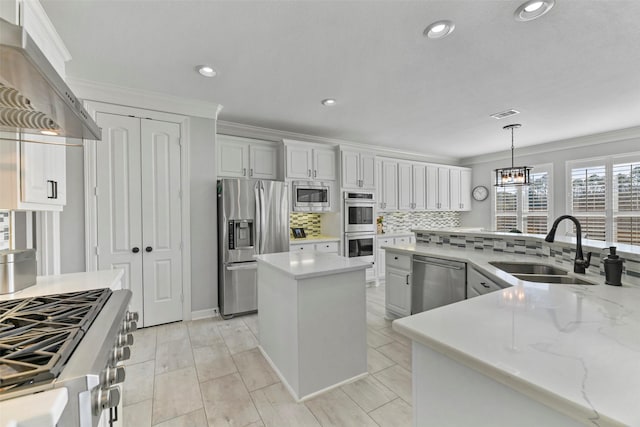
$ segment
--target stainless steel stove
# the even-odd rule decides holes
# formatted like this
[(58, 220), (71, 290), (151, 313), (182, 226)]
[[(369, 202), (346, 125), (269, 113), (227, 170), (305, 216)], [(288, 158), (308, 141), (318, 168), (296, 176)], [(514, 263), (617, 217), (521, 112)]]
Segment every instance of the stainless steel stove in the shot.
[(114, 386), (125, 379), (124, 367), (117, 365), (130, 357), (129, 347), (133, 342), (132, 331), (136, 329), (137, 313), (128, 313), (127, 308), (132, 294), (129, 290), (113, 291), (105, 288), (93, 290), (4, 301), (0, 301), (0, 401), (17, 398), (53, 388), (67, 387), (69, 395), (69, 400), (58, 424), (64, 426), (96, 427), (105, 416), (102, 411), (109, 409), (109, 419), (111, 424), (118, 418), (116, 409), (120, 400), (119, 388)]

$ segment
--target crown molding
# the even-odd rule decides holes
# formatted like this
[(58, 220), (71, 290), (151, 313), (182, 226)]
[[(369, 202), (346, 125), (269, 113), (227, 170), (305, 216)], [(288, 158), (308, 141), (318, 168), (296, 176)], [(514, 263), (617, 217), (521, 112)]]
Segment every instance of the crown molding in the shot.
[(423, 154), (357, 142), (300, 133), (278, 130), (233, 122), (217, 120), (217, 133), (221, 134), (279, 142), (285, 139), (299, 141), (317, 143), (334, 147), (339, 146), (343, 148), (352, 148), (358, 150), (363, 150), (371, 152), (377, 155), (392, 157), (396, 159), (426, 161), (424, 162), (458, 165), (460, 164), (459, 159), (446, 157), (430, 156)]
[(69, 77), (67, 83), (78, 97), (87, 100), (135, 107), (150, 110), (180, 114), (187, 116), (207, 118), (216, 120), (223, 106), (216, 103), (187, 98), (177, 97), (157, 92), (147, 91), (119, 86), (111, 84)]
[[(585, 147), (609, 143), (622, 142), (627, 140), (640, 139), (640, 126), (632, 127), (566, 139), (522, 147), (517, 149), (516, 153), (518, 157), (547, 153), (579, 148), (584, 149)], [(504, 150), (497, 152), (464, 158), (460, 159), (460, 164), (468, 166), (511, 158), (511, 150)]]

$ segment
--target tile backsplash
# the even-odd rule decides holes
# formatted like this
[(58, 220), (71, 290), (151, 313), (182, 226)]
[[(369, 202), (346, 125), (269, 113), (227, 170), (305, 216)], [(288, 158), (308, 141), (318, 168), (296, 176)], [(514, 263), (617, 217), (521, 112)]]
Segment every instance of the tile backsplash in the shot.
[(460, 226), (460, 212), (442, 212), (422, 211), (420, 212), (393, 212), (379, 213), (383, 218), (383, 227), (385, 232), (403, 231), (410, 230), (414, 228), (424, 229), (456, 227)]
[[(290, 228), (296, 227), (300, 227), (304, 228), (305, 232), (308, 237), (317, 236), (321, 235), (321, 215), (314, 213), (309, 213), (292, 212), (290, 215)], [(290, 229), (291, 237), (293, 237), (292, 233)]]
[(9, 242), (10, 238), (9, 233), (10, 233), (9, 212), (5, 211), (0, 211), (0, 250), (9, 249)]

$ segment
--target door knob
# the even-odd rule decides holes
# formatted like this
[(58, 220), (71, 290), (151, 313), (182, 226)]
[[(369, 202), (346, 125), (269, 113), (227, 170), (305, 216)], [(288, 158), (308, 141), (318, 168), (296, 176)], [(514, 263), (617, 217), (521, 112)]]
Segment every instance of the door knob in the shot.
[(146, 252), (152, 252), (153, 248), (151, 246), (147, 246), (145, 249)]
[(137, 247), (133, 247), (132, 250), (133, 253), (137, 253), (141, 250)]

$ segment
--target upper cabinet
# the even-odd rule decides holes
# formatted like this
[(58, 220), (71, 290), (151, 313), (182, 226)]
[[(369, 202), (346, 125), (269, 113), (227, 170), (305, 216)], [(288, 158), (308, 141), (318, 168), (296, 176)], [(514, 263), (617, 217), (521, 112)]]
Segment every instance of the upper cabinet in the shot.
[(471, 169), (455, 168), (450, 169), (450, 209), (452, 210), (467, 211), (471, 209)]
[(308, 180), (331, 181), (336, 180), (336, 152), (334, 148), (328, 147), (318, 144), (285, 140), (286, 164), (286, 179)]
[(450, 210), (449, 189), (449, 168), (432, 165), (428, 165), (426, 168), (426, 210)]
[(375, 176), (376, 164), (375, 155), (370, 153), (348, 150), (342, 150), (341, 154), (342, 166), (342, 188), (349, 188), (375, 190), (376, 182)]
[(404, 162), (398, 162), (398, 195), (398, 209), (403, 210), (425, 210), (426, 206), (426, 166), (420, 163)]
[(225, 135), (217, 135), (217, 142), (218, 148), (217, 153), (217, 173), (218, 177), (229, 177), (255, 179), (265, 179), (274, 180), (278, 179), (279, 159), (280, 150), (278, 144), (264, 141)]
[(66, 202), (66, 148), (62, 146), (21, 142), (3, 141), (0, 145), (0, 209), (9, 210), (61, 211)]
[(393, 211), (398, 209), (398, 161), (387, 159), (376, 159), (377, 179), (377, 183), (376, 187), (377, 191), (377, 205), (379, 210), (384, 210)]

